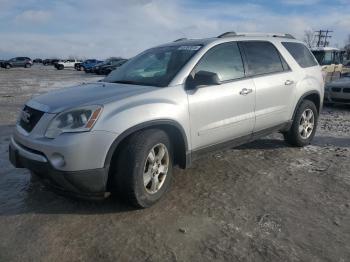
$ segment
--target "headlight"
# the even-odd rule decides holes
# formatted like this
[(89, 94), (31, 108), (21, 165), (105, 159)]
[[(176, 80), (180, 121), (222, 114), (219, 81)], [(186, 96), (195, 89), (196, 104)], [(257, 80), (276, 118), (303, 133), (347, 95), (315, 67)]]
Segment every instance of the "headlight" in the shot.
[(54, 138), (62, 133), (77, 132), (83, 132), (91, 130), (95, 123), (99, 117), (102, 111), (102, 106), (95, 105), (93, 106), (89, 106), (71, 109), (67, 111), (61, 113), (56, 116), (50, 123), (46, 131), (45, 136), (49, 138)]

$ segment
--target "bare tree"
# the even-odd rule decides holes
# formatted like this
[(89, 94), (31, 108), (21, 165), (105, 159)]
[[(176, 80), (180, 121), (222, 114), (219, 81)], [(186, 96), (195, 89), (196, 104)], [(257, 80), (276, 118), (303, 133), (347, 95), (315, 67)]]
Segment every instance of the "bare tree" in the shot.
[(310, 49), (314, 44), (314, 39), (315, 39), (314, 35), (314, 31), (312, 30), (305, 30), (304, 32), (304, 36), (303, 40), (307, 45)]

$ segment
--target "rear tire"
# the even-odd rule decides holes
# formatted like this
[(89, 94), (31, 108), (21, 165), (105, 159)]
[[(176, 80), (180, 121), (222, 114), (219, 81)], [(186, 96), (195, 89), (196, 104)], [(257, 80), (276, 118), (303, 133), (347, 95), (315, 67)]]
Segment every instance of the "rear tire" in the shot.
[(117, 157), (112, 178), (114, 187), (122, 198), (137, 207), (144, 208), (149, 207), (157, 202), (166, 192), (170, 186), (172, 178), (172, 174), (173, 156), (171, 144), (168, 136), (164, 131), (157, 129), (149, 129), (132, 134), (123, 145)]
[(29, 64), (25, 64), (25, 68), (30, 68), (32, 66)]
[(284, 133), (284, 137), (286, 142), (293, 146), (300, 147), (306, 146), (310, 143), (314, 136), (316, 131), (318, 118), (318, 112), (315, 105), (312, 101), (308, 100), (304, 100), (300, 105), (294, 117), (292, 125), (288, 132)]
[(12, 67), (8, 64), (6, 64), (5, 68), (8, 69), (10, 69)]

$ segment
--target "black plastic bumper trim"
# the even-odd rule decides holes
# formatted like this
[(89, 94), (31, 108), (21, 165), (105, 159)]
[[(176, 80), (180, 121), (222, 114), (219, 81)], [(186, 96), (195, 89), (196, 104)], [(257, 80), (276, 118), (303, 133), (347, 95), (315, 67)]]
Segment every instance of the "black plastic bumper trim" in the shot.
[(48, 162), (45, 163), (29, 159), (19, 154), (17, 150), (9, 144), (9, 158), (11, 163), (17, 168), (26, 168), (33, 172), (47, 184), (53, 187), (57, 192), (57, 190), (61, 193), (80, 198), (89, 199), (100, 199), (105, 197), (108, 174), (108, 168), (102, 168), (77, 171), (61, 171), (56, 169)]

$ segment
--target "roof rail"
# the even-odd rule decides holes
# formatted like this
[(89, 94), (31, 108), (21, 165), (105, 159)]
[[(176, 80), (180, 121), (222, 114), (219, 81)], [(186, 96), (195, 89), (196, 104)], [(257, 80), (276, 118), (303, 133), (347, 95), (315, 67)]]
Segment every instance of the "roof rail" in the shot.
[(295, 39), (295, 37), (290, 34), (278, 33), (239, 33), (240, 36), (254, 36), (271, 37), (280, 37), (284, 38)]
[(218, 38), (232, 37), (237, 36), (253, 36), (272, 37), (280, 37), (284, 38), (295, 39), (295, 37), (290, 34), (271, 33), (241, 33), (231, 32), (227, 32), (218, 36)]
[(228, 31), (230, 32), (226, 32), (218, 36), (218, 38), (222, 38), (229, 37), (237, 36), (236, 32), (232, 31)]
[(172, 42), (178, 42), (183, 41), (188, 39), (186, 38), (179, 38), (181, 39), (177, 39), (174, 41)]
[(296, 39), (293, 35), (286, 33), (287, 34), (277, 35), (272, 36), (274, 37), (279, 37), (292, 39)]

